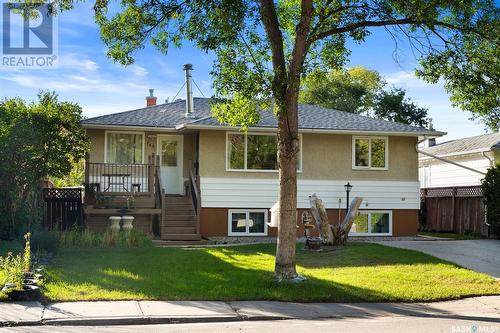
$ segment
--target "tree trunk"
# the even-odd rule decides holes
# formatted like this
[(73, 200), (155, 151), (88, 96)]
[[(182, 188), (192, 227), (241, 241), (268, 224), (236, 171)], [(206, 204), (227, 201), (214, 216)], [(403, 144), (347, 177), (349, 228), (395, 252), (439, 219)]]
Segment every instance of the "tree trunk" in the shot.
[(280, 212), (280, 216), (278, 228), (278, 240), (275, 267), (275, 274), (278, 279), (291, 279), (297, 276), (295, 265), (296, 231), (297, 229), (297, 163), (298, 141), (298, 93), (288, 91), (287, 96), (287, 100), (285, 104), (285, 110), (281, 110), (278, 114), (278, 153), (279, 181), (280, 187), (279, 192)]

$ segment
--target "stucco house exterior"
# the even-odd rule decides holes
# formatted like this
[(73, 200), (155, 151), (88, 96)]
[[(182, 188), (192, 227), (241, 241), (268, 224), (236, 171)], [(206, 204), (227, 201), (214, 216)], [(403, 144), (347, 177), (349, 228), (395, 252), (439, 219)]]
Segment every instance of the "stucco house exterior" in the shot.
[[(109, 216), (125, 214), (135, 216), (134, 227), (165, 240), (196, 240), (202, 237), (219, 240), (229, 240), (242, 237), (275, 237), (278, 230), (269, 226), (269, 210), (278, 200), (278, 176), (276, 162), (276, 119), (270, 111), (261, 112), (261, 120), (246, 133), (218, 122), (211, 114), (211, 99), (195, 98), (157, 105), (152, 90), (145, 108), (85, 119), (82, 123), (91, 142), (91, 150), (86, 161), (86, 183), (94, 187), (102, 197), (108, 197), (106, 205), (86, 198), (86, 225), (93, 230), (104, 230), (108, 225)], [(315, 193), (324, 201), (331, 223), (336, 223), (345, 215), (346, 197), (344, 186), (348, 181), (352, 186), (351, 198), (358, 195), (363, 198), (362, 208), (350, 234), (354, 236), (411, 236), (416, 234), (418, 226), (419, 192), (417, 143), (424, 138), (442, 136), (442, 132), (385, 121), (310, 105), (299, 105), (300, 149), (298, 171), (298, 220), (302, 211), (309, 208), (308, 196)], [(302, 235), (302, 229), (298, 227), (297, 235)]]
[[(426, 154), (419, 154), (419, 177), (422, 188), (443, 187), (468, 186), (475, 186), (480, 185), (481, 180), (488, 169), (496, 163), (500, 163), (500, 132), (493, 133), (459, 139), (442, 143), (426, 148), (420, 150)], [(447, 161), (438, 159), (431, 156), (436, 156)], [(458, 165), (446, 162), (449, 161), (459, 164)], [(464, 166), (468, 168), (460, 167), (459, 165)]]

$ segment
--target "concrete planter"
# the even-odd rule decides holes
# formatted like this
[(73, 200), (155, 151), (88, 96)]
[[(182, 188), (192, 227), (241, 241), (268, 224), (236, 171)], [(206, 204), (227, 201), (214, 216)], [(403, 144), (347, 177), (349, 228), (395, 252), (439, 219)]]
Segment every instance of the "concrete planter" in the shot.
[(121, 217), (117, 216), (111, 216), (109, 217), (110, 225), (110, 229), (114, 232), (118, 232), (120, 229), (120, 225)]
[(133, 224), (134, 216), (123, 216), (122, 219), (122, 227), (124, 231), (129, 231), (133, 229)]

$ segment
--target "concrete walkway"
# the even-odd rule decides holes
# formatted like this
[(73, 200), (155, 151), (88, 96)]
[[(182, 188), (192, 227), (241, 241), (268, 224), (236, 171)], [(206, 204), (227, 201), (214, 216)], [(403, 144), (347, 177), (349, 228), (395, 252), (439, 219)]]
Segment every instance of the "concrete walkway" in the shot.
[(452, 301), (429, 303), (294, 303), (263, 301), (217, 302), (203, 301), (122, 301), (72, 302), (52, 303), (44, 306), (38, 302), (12, 303), (0, 303), (0, 326), (70, 325), (74, 326), (91, 325), (129, 325), (236, 321), (249, 320), (264, 320), (297, 319), (307, 320), (333, 318), (378, 318), (392, 316), (412, 316), (500, 323), (500, 296), (484, 296)]
[(420, 251), (432, 255), (441, 259), (453, 262), (461, 266), (480, 272), (485, 273), (494, 277), (500, 280), (500, 240), (464, 240), (428, 241), (381, 241), (376, 243), (389, 246)]

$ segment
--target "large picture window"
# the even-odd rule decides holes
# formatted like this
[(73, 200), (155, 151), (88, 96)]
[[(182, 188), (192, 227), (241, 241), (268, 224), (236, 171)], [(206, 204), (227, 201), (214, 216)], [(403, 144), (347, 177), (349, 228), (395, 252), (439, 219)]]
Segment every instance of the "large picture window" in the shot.
[(383, 236), (392, 235), (392, 213), (389, 211), (360, 211), (358, 215), (355, 219), (350, 231), (350, 235), (377, 236)]
[[(278, 169), (277, 162), (277, 136), (274, 134), (254, 134), (232, 133), (227, 133), (226, 169), (234, 171), (274, 171)], [(300, 172), (301, 166), (301, 152), (299, 147), (297, 167)]]
[(363, 169), (384, 170), (388, 169), (388, 139), (383, 137), (353, 137), (353, 169)]
[(228, 214), (228, 236), (258, 236), (267, 235), (267, 210), (230, 210)]
[(135, 134), (133, 133), (111, 132), (106, 132), (106, 163), (129, 164), (143, 164), (144, 136), (142, 133)]

